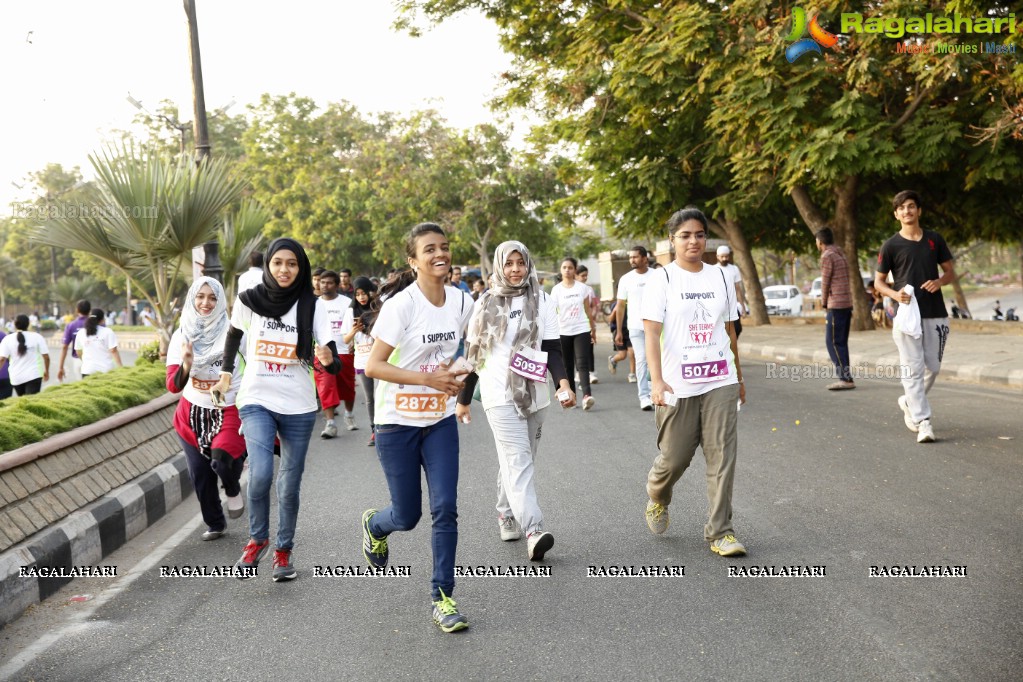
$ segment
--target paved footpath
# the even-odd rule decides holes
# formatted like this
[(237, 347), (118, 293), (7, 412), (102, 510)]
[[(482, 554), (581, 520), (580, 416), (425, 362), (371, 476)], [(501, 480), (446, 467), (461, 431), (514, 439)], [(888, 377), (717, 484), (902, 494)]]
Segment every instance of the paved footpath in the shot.
[[(365, 428), (332, 441), (314, 440), (306, 470), (295, 556), (300, 576), (293, 583), (272, 583), (267, 570), (254, 580), (159, 577), (160, 567), (213, 566), (235, 562), (246, 539), (245, 524), (234, 521), (224, 539), (202, 543), (194, 498), (102, 563), (118, 567), (119, 577), (79, 579), (0, 632), (0, 680), (472, 679), (1017, 680), (1023, 660), (1023, 567), (1020, 393), (940, 380), (932, 393), (938, 443), (918, 446), (896, 407), (899, 383), (889, 379), (863, 379), (857, 391), (834, 393), (824, 390), (825, 381), (770, 378), (767, 364), (749, 359), (744, 363), (750, 401), (739, 414), (739, 458), (734, 499), (736, 533), (750, 549), (749, 557), (725, 559), (712, 554), (702, 536), (707, 504), (701, 457), (677, 486), (668, 532), (652, 537), (644, 524), (645, 476), (655, 452), (653, 416), (639, 410), (633, 385), (601, 368), (593, 412), (553, 410), (545, 426), (538, 464), (538, 491), (556, 545), (548, 555), (551, 577), (459, 577), (455, 597), (472, 624), (467, 631), (446, 636), (429, 617), (429, 511), (416, 530), (391, 537), (391, 565), (410, 567), (410, 578), (313, 577), (314, 566), (362, 566), (360, 512), (386, 502), (385, 482)], [(500, 542), (493, 508), (497, 463), (491, 434), (477, 404), (472, 425), (462, 426), (459, 565), (490, 567), (527, 566), (524, 542)], [(954, 577), (870, 577), (874, 567), (958, 567)], [(683, 577), (624, 577), (612, 573), (652, 566), (684, 566)], [(747, 577), (751, 574), (791, 566), (818, 566), (818, 577)], [(94, 596), (89, 602), (70, 601), (80, 593)]]

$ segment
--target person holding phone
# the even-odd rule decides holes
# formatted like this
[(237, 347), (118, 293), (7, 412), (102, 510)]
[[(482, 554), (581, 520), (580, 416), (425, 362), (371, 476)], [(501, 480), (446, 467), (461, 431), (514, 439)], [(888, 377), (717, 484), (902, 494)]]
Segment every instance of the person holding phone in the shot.
[(690, 464), (699, 446), (706, 460), (709, 518), (703, 532), (712, 552), (722, 556), (743, 556), (747, 549), (735, 537), (732, 521), (732, 497), (737, 445), (737, 408), (746, 397), (733, 323), (738, 315), (734, 287), (720, 268), (702, 262), (709, 227), (705, 215), (696, 207), (686, 207), (669, 217), (668, 232), (676, 258), (650, 278), (644, 290), (642, 315), (659, 452), (648, 474), (646, 520), (651, 533), (662, 534), (668, 527), (673, 488)]
[(217, 481), (223, 486), (227, 499), (228, 516), (233, 519), (242, 516), (244, 509), (240, 481), (245, 459), (246, 448), (244, 439), (238, 432), (241, 424), (235, 400), (241, 381), (241, 371), (236, 371), (222, 400), (216, 399), (209, 390), (217, 384), (224, 361), (224, 349), (230, 324), (223, 286), (215, 279), (203, 276), (196, 279), (189, 288), (181, 314), (180, 325), (173, 335), (168, 346), (166, 384), (169, 392), (181, 395), (173, 420), (175, 430), (184, 450), (189, 473), (207, 529), (201, 539), (208, 541), (222, 537), (228, 524), (221, 504)]
[(541, 287), (528, 249), (519, 241), (507, 241), (496, 247), (493, 264), (492, 287), (476, 302), (469, 325), (466, 359), (476, 370), (469, 375), (459, 396), (456, 417), (467, 424), (470, 420), (473, 390), (478, 379), (482, 405), (494, 435), (499, 463), (497, 512), (500, 537), (505, 541), (518, 540), (525, 531), (529, 560), (541, 561), (554, 544), (554, 536), (544, 529), (544, 518), (538, 503), (534, 483), (536, 454), (550, 399), (547, 381), (548, 373), (558, 385), (560, 405), (571, 408), (575, 402), (562, 356), (557, 312), (553, 302)]
[(353, 281), (354, 301), (352, 307), (353, 325), (345, 335), (344, 342), (354, 348), (353, 360), (355, 372), (360, 378), (365, 394), (370, 423), (371, 435), (367, 445), (371, 447), (375, 446), (375, 380), (364, 373), (373, 343), (371, 332), (371, 323), (377, 309), (376, 295), (377, 287), (369, 278), (360, 276)]
[(433, 570), (431, 588), (433, 621), (446, 633), (468, 628), (468, 621), (452, 598), (457, 537), (457, 495), (459, 451), (454, 398), (464, 385), (452, 363), (473, 307), (471, 296), (446, 284), (451, 258), (449, 241), (440, 225), (423, 222), (412, 229), (406, 241), (407, 270), (381, 289), (382, 306), (372, 327), (373, 343), (365, 373), (379, 382), (376, 393), (376, 448), (390, 491), (390, 504), (381, 510), (367, 509), (362, 516), (363, 553), (371, 566), (381, 568), (388, 564), (390, 534), (415, 528), (422, 515), (421, 469), (425, 472), (432, 516)]

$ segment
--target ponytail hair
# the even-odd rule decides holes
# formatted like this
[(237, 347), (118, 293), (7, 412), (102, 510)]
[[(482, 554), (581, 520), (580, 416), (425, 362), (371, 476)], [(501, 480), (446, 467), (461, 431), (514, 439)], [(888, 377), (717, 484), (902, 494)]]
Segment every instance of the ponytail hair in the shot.
[(23, 332), (28, 330), (29, 324), (29, 316), (22, 314), (18, 314), (15, 319), (15, 327), (18, 331), (17, 336), (18, 346), (17, 351), (19, 356), (24, 356), (27, 351), (27, 346), (24, 334)]
[(85, 324), (86, 336), (95, 336), (100, 322), (104, 321), (105, 313), (101, 308), (93, 308)]

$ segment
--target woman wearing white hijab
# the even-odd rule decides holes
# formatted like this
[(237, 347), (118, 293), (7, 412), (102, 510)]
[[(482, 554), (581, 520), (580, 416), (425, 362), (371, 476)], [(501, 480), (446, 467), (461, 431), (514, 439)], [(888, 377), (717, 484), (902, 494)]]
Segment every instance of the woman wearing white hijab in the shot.
[(481, 295), (474, 307), (467, 334), (467, 360), (477, 369), (467, 377), (456, 408), (456, 417), (466, 424), (470, 419), (470, 402), (478, 379), (482, 404), (494, 434), (500, 468), (497, 505), (499, 530), (502, 541), (518, 540), (525, 530), (529, 558), (539, 562), (553, 545), (553, 535), (545, 531), (533, 481), (534, 465), (541, 429), (550, 401), (546, 378), (549, 372), (557, 386), (561, 407), (572, 407), (576, 402), (563, 361), (557, 313), (554, 303), (541, 287), (528, 249), (519, 241), (507, 241), (497, 246), (493, 262), (492, 287)]
[(186, 454), (188, 469), (207, 529), (202, 536), (202, 540), (215, 540), (226, 531), (226, 519), (221, 505), (218, 483), (222, 483), (227, 497), (228, 514), (232, 518), (241, 517), (245, 502), (241, 494), (240, 481), (246, 450), (244, 438), (239, 434), (240, 420), (235, 400), (242, 377), (241, 372), (235, 372), (222, 406), (214, 404), (210, 390), (219, 380), (224, 358), (224, 347), (229, 324), (224, 290), (218, 281), (209, 277), (198, 277), (190, 287), (182, 311), (180, 325), (169, 343), (167, 361), (167, 389), (173, 393), (182, 393), (174, 418), (174, 426)]

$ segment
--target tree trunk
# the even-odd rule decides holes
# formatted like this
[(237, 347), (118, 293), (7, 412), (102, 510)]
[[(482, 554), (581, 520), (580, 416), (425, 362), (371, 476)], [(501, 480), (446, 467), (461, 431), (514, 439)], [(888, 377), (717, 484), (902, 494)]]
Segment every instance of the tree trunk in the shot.
[(957, 306), (969, 314), (966, 298), (960, 282), (961, 277), (967, 273), (959, 274), (957, 272), (957, 276), (953, 279), (952, 284)]
[(874, 330), (875, 325), (871, 315), (871, 301), (869, 300), (861, 277), (858, 256), (858, 226), (855, 213), (858, 178), (850, 175), (836, 192), (835, 224), (841, 226), (842, 242), (848, 265), (853, 304), (853, 314), (851, 322), (851, 329), (857, 331)]
[(750, 319), (753, 325), (765, 325), (770, 323), (762, 288), (759, 280), (757, 268), (739, 221), (723, 217), (717, 220), (718, 225), (732, 248), (734, 261), (742, 275), (746, 298), (750, 313)]

